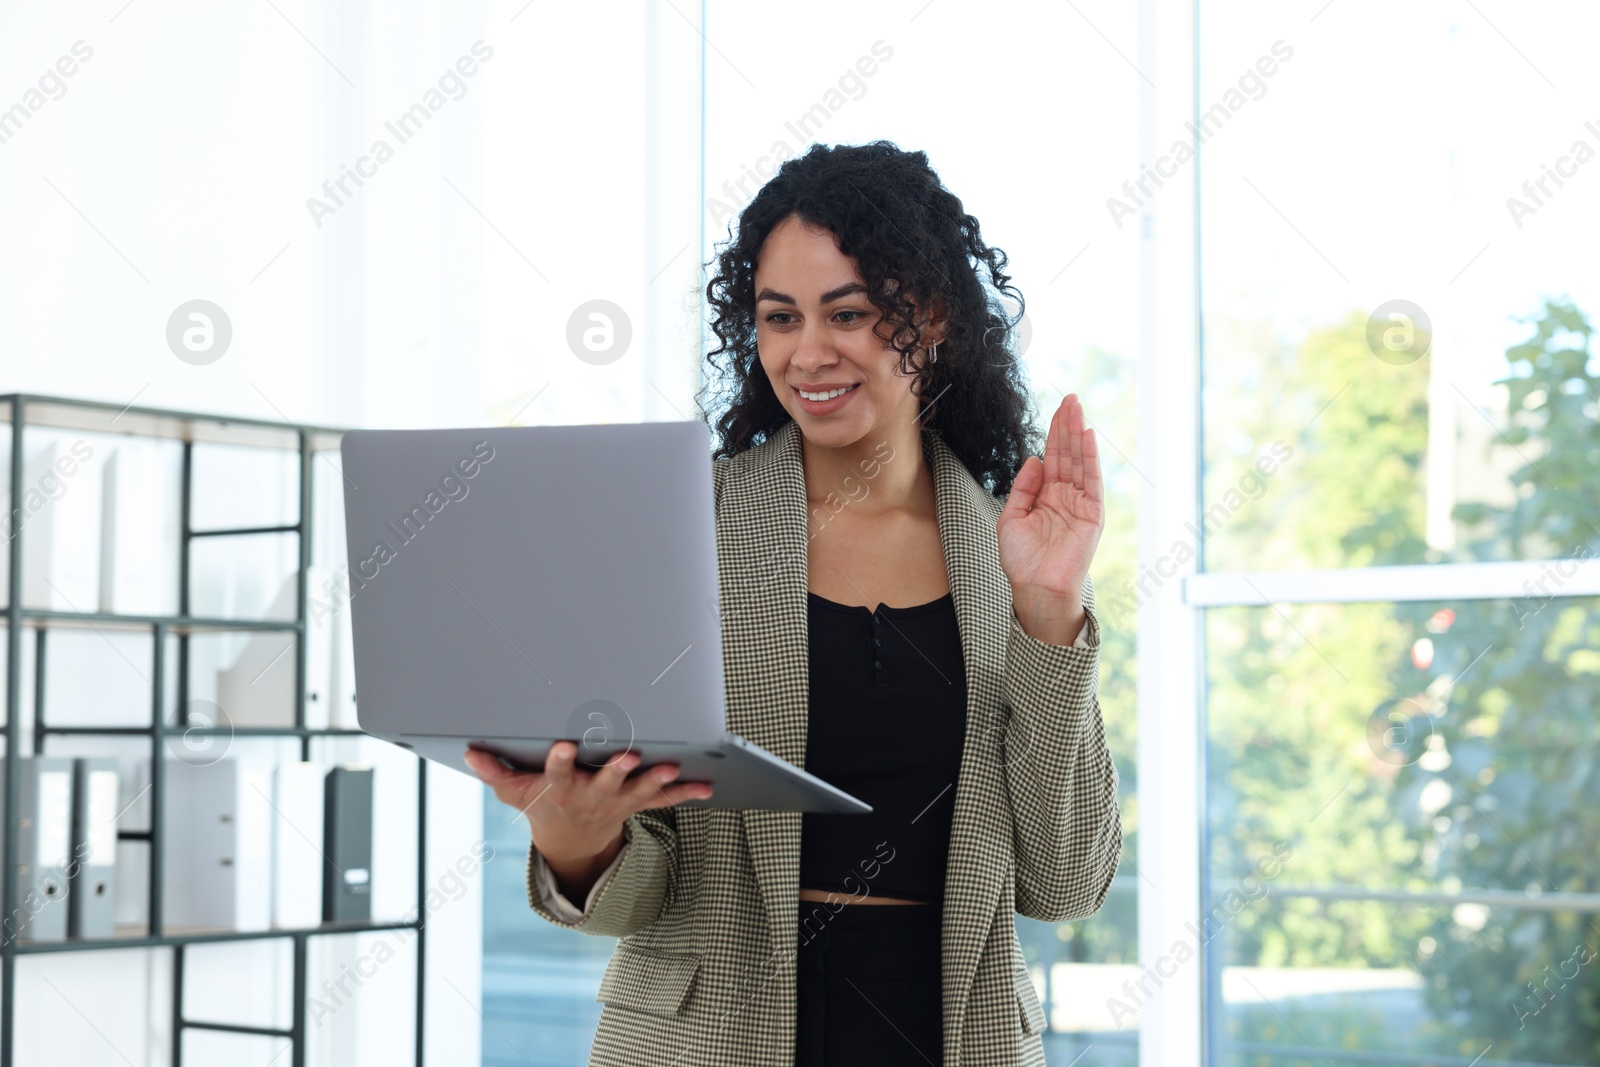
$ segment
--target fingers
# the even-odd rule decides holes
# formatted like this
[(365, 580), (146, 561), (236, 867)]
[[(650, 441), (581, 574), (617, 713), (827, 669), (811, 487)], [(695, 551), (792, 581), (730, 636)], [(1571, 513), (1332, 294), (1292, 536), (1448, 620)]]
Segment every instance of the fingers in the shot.
[(1102, 474), (1099, 462), (1098, 440), (1096, 432), (1088, 426), (1081, 400), (1075, 393), (1068, 396), (1068, 437), (1071, 443), (1071, 484), (1083, 490), (1090, 499), (1102, 501), (1104, 492)]
[(542, 780), (541, 774), (508, 768), (495, 754), (475, 749), (468, 749), (464, 758), (465, 762), (493, 792), (498, 801), (524, 812), (531, 803), (526, 797), (537, 792), (541, 795), (548, 786)]
[(681, 783), (662, 789), (661, 794), (665, 802), (652, 806), (672, 806), (689, 800), (709, 798), (712, 794), (712, 786), (707, 783)]
[(694, 782), (670, 784), (681, 771), (677, 764), (666, 764), (651, 768), (641, 776), (636, 785), (635, 801), (641, 809), (675, 805), (686, 800), (707, 798), (712, 795), (713, 787), (707, 782)]
[(641, 775), (637, 785), (641, 793), (647, 792), (652, 794), (660, 790), (665, 784), (674, 780), (680, 772), (680, 766), (675, 763), (666, 763), (651, 768)]
[(563, 787), (571, 784), (575, 775), (574, 764), (578, 749), (575, 743), (564, 741), (557, 741), (552, 743), (547, 752), (543, 771), (551, 784)]
[(630, 801), (640, 807), (659, 807), (671, 802), (665, 800), (667, 783), (674, 781), (680, 772), (680, 765), (673, 763), (666, 763), (649, 768), (630, 784)]
[(531, 779), (540, 796), (552, 789), (566, 790), (575, 787), (594, 797), (622, 798), (636, 810), (673, 805), (687, 800), (708, 798), (713, 790), (709, 783), (699, 782), (671, 784), (680, 772), (680, 766), (671, 763), (654, 766), (630, 781), (629, 776), (641, 763), (641, 754), (631, 750), (615, 754), (592, 773), (577, 767), (578, 745), (567, 741), (556, 741), (547, 750), (543, 772), (536, 774), (509, 769), (491, 753), (469, 749), (464, 760), (482, 780), (496, 790), (497, 797), (510, 804), (519, 797), (506, 790), (518, 779)]
[(1103, 501), (1104, 497), (1103, 480), (1099, 460), (1097, 437), (1093, 429), (1087, 429), (1083, 438), (1084, 476), (1083, 489), (1092, 500)]
[(593, 785), (605, 794), (614, 794), (620, 792), (628, 774), (638, 765), (640, 758), (638, 754), (632, 751), (624, 751), (609, 758), (594, 775)]
[(1048, 432), (1043, 460), (1044, 484), (1051, 484), (1062, 476), (1062, 470), (1066, 454), (1064, 438), (1066, 429), (1062, 415), (1066, 404), (1065, 398), (1053, 414)]
[(523, 772), (515, 771), (508, 767), (495, 755), (478, 749), (468, 749), (464, 758), (468, 766), (482, 781), (492, 786), (507, 779), (515, 777)]
[(1084, 485), (1084, 466), (1082, 438), (1084, 433), (1085, 419), (1081, 403), (1076, 394), (1069, 394), (1065, 404), (1066, 436), (1066, 455), (1069, 456), (1070, 484), (1080, 487)]
[(1102, 492), (1101, 475), (1098, 463), (1098, 450), (1092, 430), (1087, 429), (1087, 421), (1081, 400), (1075, 392), (1066, 396), (1053, 415), (1045, 449), (1043, 482), (1038, 491), (1057, 480), (1081, 489), (1098, 500)]
[(1011, 490), (997, 524), (1003, 524), (1010, 517), (1026, 515), (1034, 505), (1042, 485), (1042, 476), (1043, 464), (1037, 458), (1029, 455), (1015, 477)]

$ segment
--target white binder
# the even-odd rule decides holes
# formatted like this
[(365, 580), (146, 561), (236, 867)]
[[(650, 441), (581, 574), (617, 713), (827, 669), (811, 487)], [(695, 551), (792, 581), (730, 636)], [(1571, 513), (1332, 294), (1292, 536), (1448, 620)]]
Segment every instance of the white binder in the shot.
[(168, 759), (164, 839), (164, 921), (167, 928), (198, 928), (261, 931), (271, 928), (272, 773), (267, 766), (225, 758), (205, 767)]
[(119, 778), (116, 761), (108, 758), (77, 758), (75, 763), (72, 822), (72, 856), (68, 897), (68, 935), (73, 938), (109, 938), (114, 936), (116, 901), (116, 873)]
[(282, 929), (316, 927), (322, 922), (322, 907), (324, 796), (324, 769), (314, 761), (279, 764), (275, 772), (275, 810), (273, 814), (273, 926)]
[(93, 612), (98, 604), (101, 518), (101, 461), (87, 441), (69, 441), (64, 437), (49, 444), (26, 461), (23, 490), (42, 493), (48, 502), (26, 519), (24, 536), (23, 604), (54, 610)]
[(103, 465), (99, 583), (99, 609), (104, 612), (140, 614), (176, 614), (177, 571), (181, 536), (177, 505), (181, 493), (180, 468), (157, 442), (129, 440), (118, 445)]

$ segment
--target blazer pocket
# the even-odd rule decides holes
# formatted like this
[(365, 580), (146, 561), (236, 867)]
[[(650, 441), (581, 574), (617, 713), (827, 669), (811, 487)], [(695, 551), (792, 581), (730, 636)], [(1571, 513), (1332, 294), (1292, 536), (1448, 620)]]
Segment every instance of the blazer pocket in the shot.
[(1014, 987), (1023, 1031), (1028, 1034), (1042, 1034), (1046, 1027), (1046, 1019), (1031, 978), (1026, 971), (1019, 971), (1014, 973)]
[(597, 999), (606, 1004), (667, 1016), (677, 1015), (691, 986), (702, 960), (700, 956), (664, 954), (617, 945), (600, 982)]

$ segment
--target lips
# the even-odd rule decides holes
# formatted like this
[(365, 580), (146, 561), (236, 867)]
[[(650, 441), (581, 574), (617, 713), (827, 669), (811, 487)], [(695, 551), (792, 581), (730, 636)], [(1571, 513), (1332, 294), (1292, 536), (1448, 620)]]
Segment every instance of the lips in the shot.
[(797, 392), (816, 394), (830, 393), (839, 390), (853, 390), (861, 383), (840, 383), (838, 384), (815, 387), (795, 387)]
[(820, 417), (830, 415), (841, 410), (850, 404), (856, 393), (860, 392), (860, 383), (852, 383), (846, 391), (826, 400), (809, 400), (796, 389), (795, 396), (801, 411), (809, 415)]

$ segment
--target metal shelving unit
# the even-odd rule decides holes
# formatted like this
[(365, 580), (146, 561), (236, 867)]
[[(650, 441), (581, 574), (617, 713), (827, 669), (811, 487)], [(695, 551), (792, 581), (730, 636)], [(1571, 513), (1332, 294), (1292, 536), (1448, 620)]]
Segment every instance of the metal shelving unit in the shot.
[[(24, 475), (24, 432), (29, 426), (159, 438), (182, 442), (182, 474), (178, 614), (169, 616), (30, 609), (22, 605), (24, 527), (15, 528), (8, 545), (7, 661), (5, 703), (5, 810), (8, 819), (0, 863), (0, 916), (14, 916), (18, 904), (16, 827), (10, 821), (18, 806), (23, 713), (21, 678), (24, 627), (36, 631), (32, 747), (40, 755), (48, 735), (148, 736), (151, 756), (149, 830), (119, 831), (118, 840), (140, 842), (149, 850), (146, 934), (106, 939), (32, 942), (11, 937), (0, 925), (0, 1066), (14, 1063), (16, 961), (20, 955), (129, 948), (172, 949), (172, 1066), (181, 1067), (184, 1030), (203, 1030), (285, 1038), (291, 1042), (290, 1067), (304, 1067), (306, 1059), (307, 944), (314, 936), (411, 929), (416, 947), (415, 1008), (415, 1064), (423, 1064), (426, 862), (426, 767), (417, 759), (417, 918), (408, 922), (325, 923), (315, 927), (254, 932), (218, 931), (167, 933), (164, 927), (162, 841), (166, 800), (164, 756), (168, 738), (173, 734), (298, 738), (301, 760), (309, 760), (313, 738), (366, 735), (358, 729), (306, 726), (307, 612), (313, 512), (312, 465), (318, 451), (337, 447), (342, 429), (115, 405), (47, 396), (13, 394), (0, 397), (0, 422), (9, 419), (11, 445), (7, 507), (13, 509)], [(45, 719), (46, 638), (52, 629), (71, 625), (147, 631), (153, 636), (150, 725), (134, 727), (50, 726)], [(295, 633), (295, 725), (279, 727), (192, 727), (187, 722), (189, 637), (195, 633), (286, 631)], [(292, 940), (292, 1022), (288, 1029), (246, 1026), (183, 1017), (185, 949), (188, 945), (269, 939)], [(200, 618), (190, 614), (191, 543), (200, 538), (254, 536), (293, 533), (298, 539), (296, 615), (291, 621)], [(197, 530), (192, 529), (193, 450), (196, 442), (294, 449), (298, 455), (299, 517), (294, 525)], [(166, 659), (169, 634), (177, 642), (177, 722), (166, 724)]]

